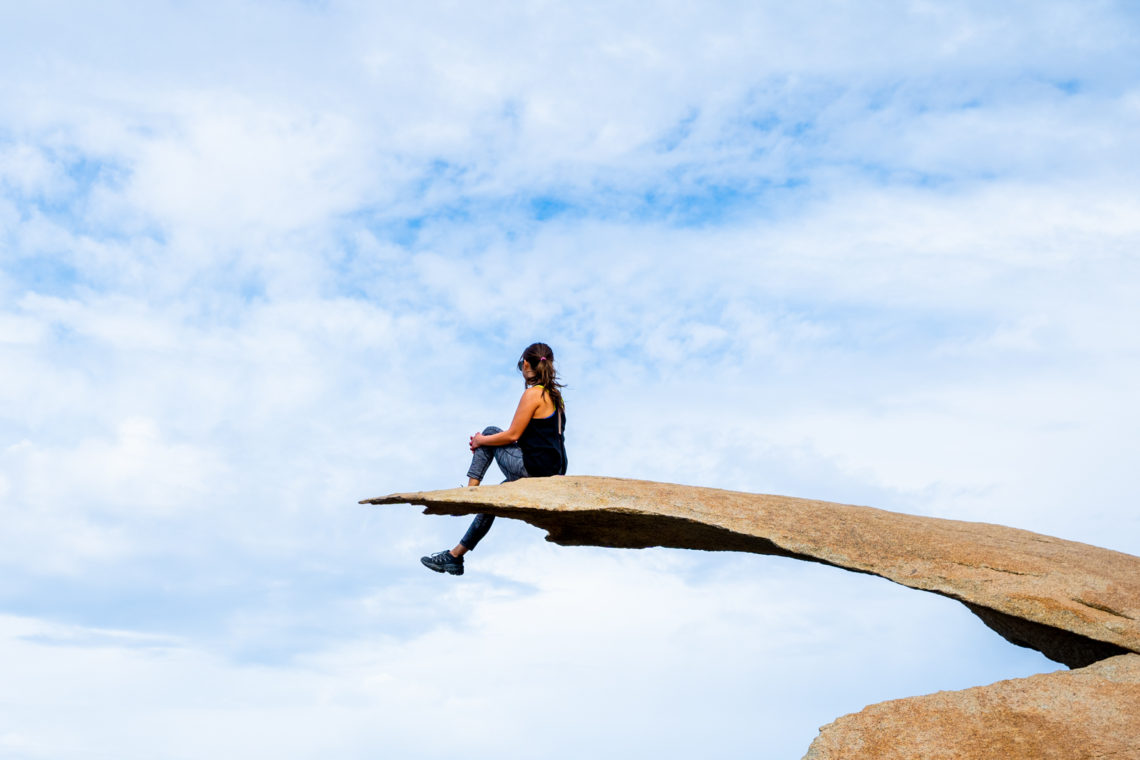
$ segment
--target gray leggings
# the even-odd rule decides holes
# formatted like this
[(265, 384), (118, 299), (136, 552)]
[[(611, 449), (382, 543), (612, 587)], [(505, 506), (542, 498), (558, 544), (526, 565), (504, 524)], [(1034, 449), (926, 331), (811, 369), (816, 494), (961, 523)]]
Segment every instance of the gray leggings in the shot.
[[(467, 474), (469, 478), (474, 478), (482, 481), (493, 459), (498, 465), (505, 477), (505, 483), (529, 476), (525, 468), (521, 449), (517, 442), (500, 446), (481, 446), (473, 452), (472, 461)], [(460, 542), (468, 551), (473, 550), (482, 538), (486, 535), (495, 519), (493, 515), (477, 514)], [(490, 426), (481, 431), (483, 435), (492, 435), (503, 431), (499, 427)]]

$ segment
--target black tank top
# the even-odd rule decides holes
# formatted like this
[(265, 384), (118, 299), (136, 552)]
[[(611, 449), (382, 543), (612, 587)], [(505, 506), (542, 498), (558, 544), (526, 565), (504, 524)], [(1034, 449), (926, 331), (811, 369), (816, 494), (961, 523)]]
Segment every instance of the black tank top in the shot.
[(542, 477), (565, 474), (567, 463), (564, 441), (566, 419), (564, 410), (557, 410), (546, 418), (532, 418), (517, 442), (522, 450), (524, 465), (529, 477)]

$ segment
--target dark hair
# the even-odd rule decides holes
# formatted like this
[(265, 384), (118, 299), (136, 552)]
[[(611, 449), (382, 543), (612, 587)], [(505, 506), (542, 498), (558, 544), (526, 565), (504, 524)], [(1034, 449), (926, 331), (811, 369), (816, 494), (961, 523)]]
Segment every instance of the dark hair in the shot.
[(533, 380), (526, 380), (526, 386), (543, 385), (544, 393), (549, 394), (555, 405), (556, 410), (562, 410), (564, 406), (561, 389), (565, 386), (558, 382), (554, 362), (553, 350), (546, 343), (532, 343), (523, 351), (522, 358), (536, 374)]

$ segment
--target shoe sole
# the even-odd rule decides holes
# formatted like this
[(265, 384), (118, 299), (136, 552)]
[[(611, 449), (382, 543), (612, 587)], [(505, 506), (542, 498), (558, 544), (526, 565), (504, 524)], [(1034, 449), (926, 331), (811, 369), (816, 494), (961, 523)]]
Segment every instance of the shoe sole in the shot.
[(440, 565), (435, 563), (429, 562), (427, 558), (421, 558), (421, 563), (430, 570), (440, 573), (445, 573), (455, 575), (463, 575), (463, 568), (454, 569), (450, 566), (446, 565)]

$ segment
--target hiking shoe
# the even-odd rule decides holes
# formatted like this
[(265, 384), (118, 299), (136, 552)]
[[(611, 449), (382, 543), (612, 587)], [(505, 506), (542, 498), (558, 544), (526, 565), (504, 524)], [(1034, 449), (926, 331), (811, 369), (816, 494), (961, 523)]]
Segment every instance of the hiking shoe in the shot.
[(442, 573), (448, 573), (454, 575), (462, 575), (464, 571), (463, 557), (455, 557), (447, 550), (434, 554), (422, 557), (421, 561), (424, 566), (434, 571)]

